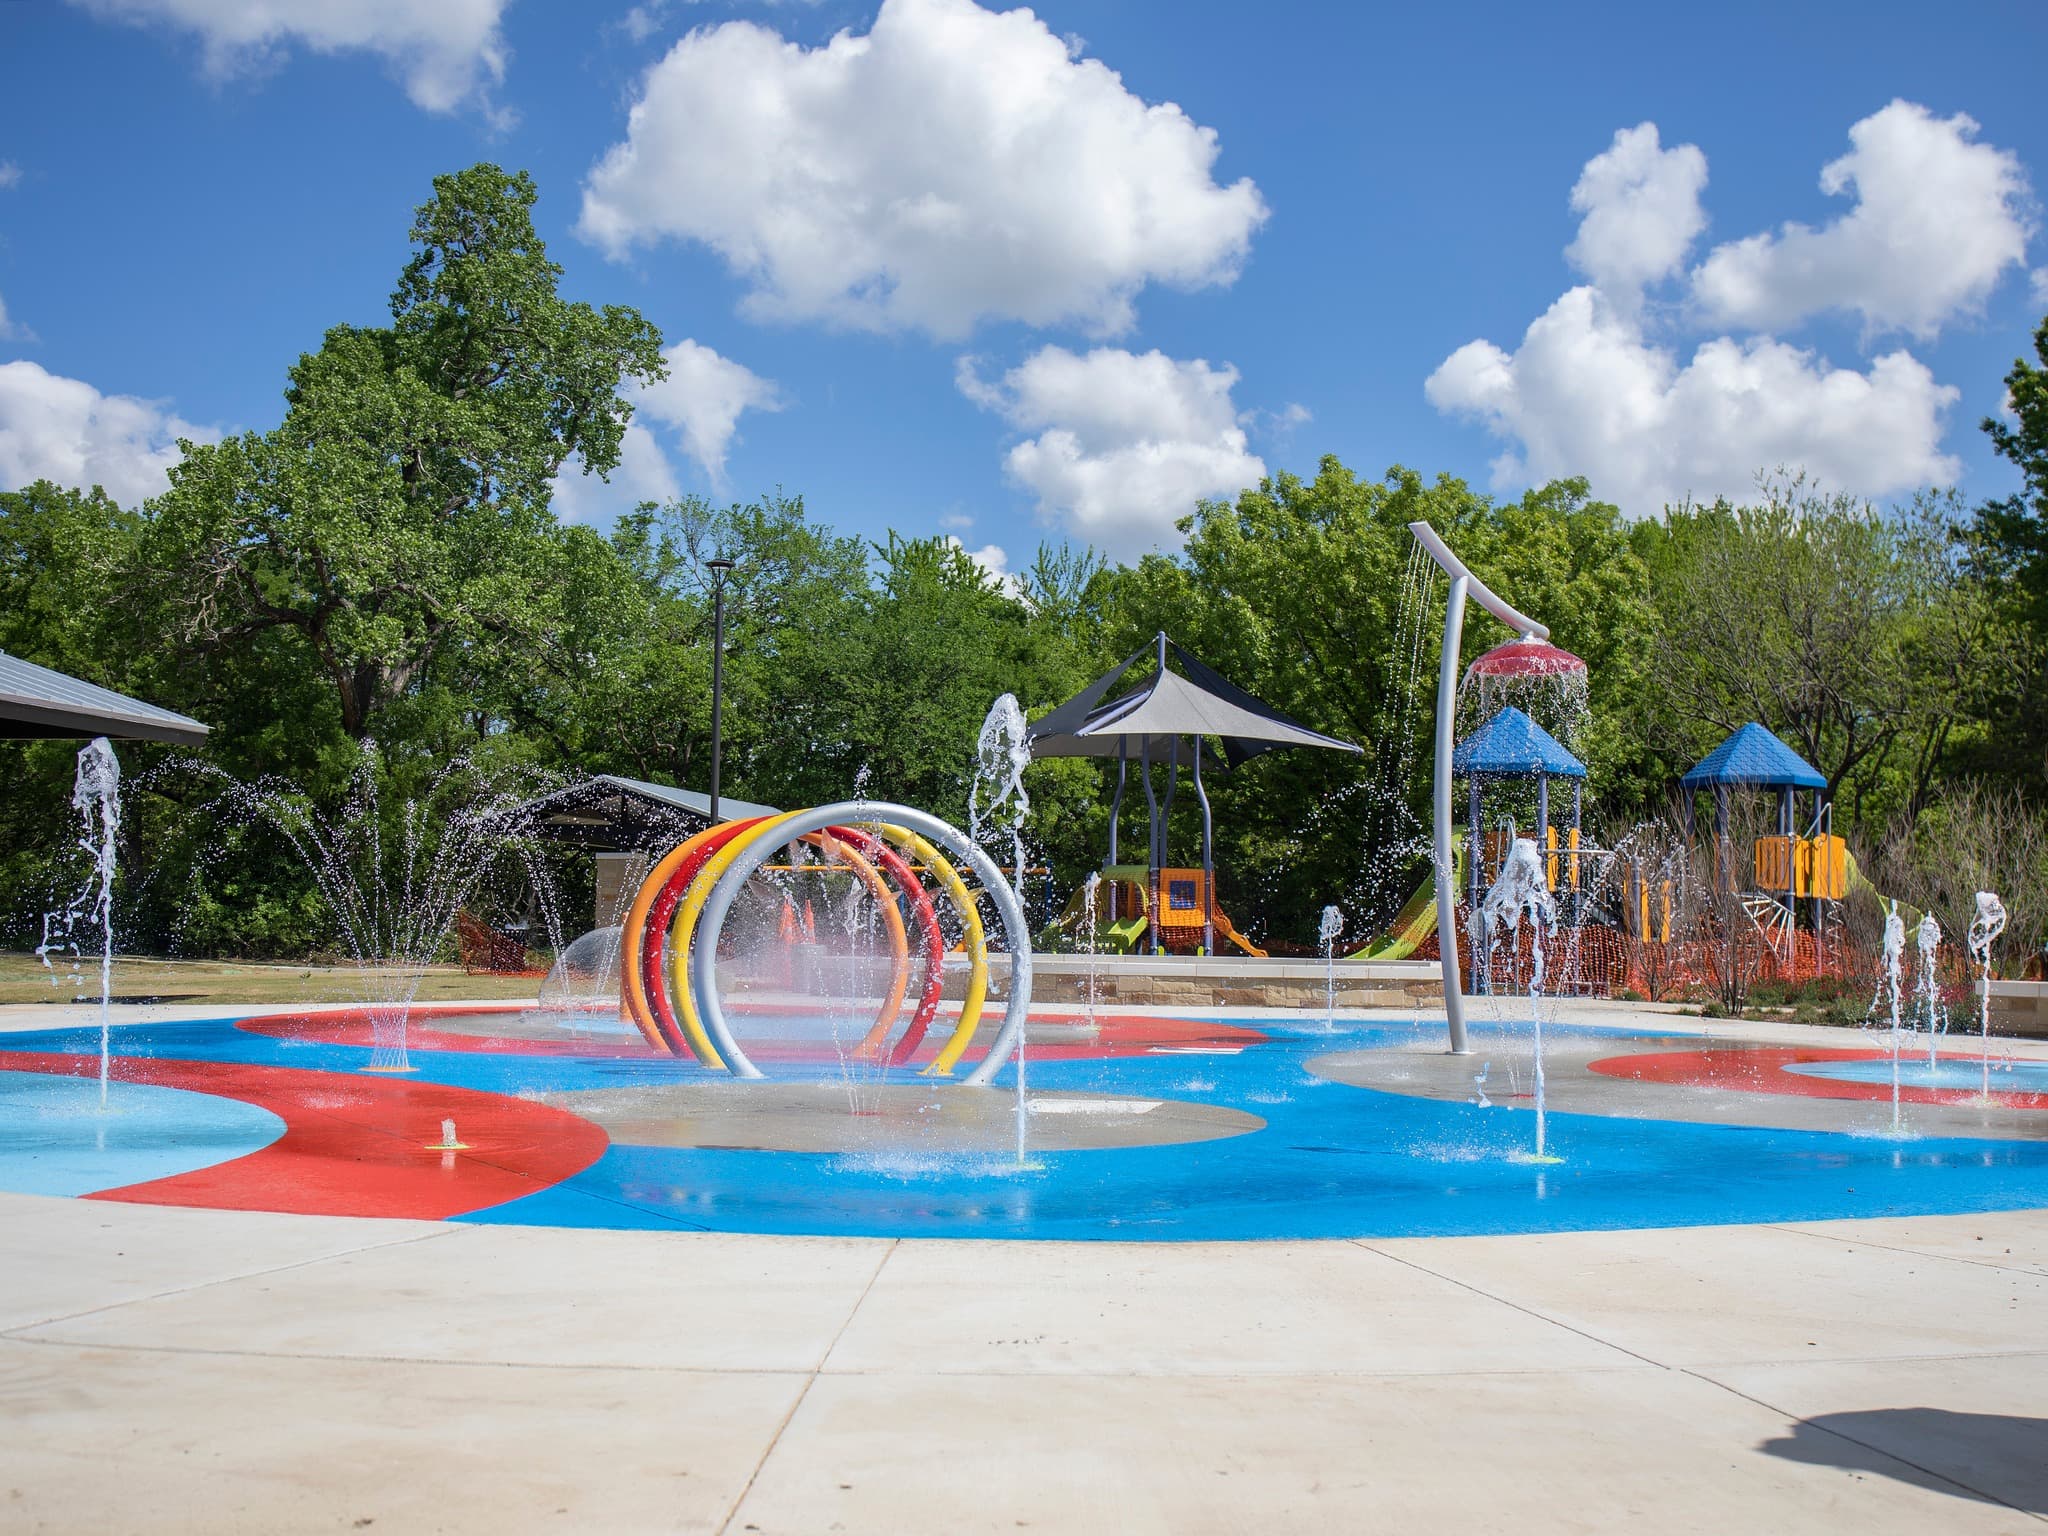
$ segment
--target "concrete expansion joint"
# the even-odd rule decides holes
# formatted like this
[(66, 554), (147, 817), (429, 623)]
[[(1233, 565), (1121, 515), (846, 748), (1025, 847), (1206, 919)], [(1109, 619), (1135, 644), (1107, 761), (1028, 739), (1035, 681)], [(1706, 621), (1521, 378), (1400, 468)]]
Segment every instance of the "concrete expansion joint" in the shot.
[(1981, 1257), (1887, 1244), (1864, 1237), (1849, 1238), (1798, 1226), (1775, 1224), (1762, 1224), (1770, 1230), (1816, 1239), (1850, 1250), (1859, 1247), (1875, 1249), (1914, 1258), (1934, 1259), (2040, 1279), (2048, 1279), (2048, 1269), (2026, 1262), (2002, 1263), (1990, 1256)]
[(1678, 1369), (1669, 1363), (1658, 1360), (1536, 1309), (1381, 1248), (1370, 1239), (1354, 1239), (1352, 1245), (1437, 1279), (1542, 1322), (1660, 1370)]
[(0, 1338), (17, 1338), (26, 1330), (41, 1329), (206, 1290), (216, 1286), (266, 1278), (353, 1256), (445, 1239), (467, 1229), (451, 1227), (445, 1230), (419, 1233), (247, 1271), (214, 1276), (199, 1281), (28, 1322), (0, 1331)]
[(430, 1354), (360, 1353), (307, 1350), (245, 1349), (66, 1338), (11, 1331), (0, 1335), (0, 1341), (75, 1352), (243, 1360), (295, 1361), (324, 1364), (409, 1366), (484, 1371), (589, 1374), (620, 1374), (717, 1379), (737, 1377), (798, 1379), (808, 1374), (800, 1369), (735, 1365), (700, 1366), (606, 1361), (489, 1360)]
[(719, 1536), (729, 1531), (790, 1425), (863, 1306), (900, 1243), (901, 1239), (890, 1239), (878, 1257), (874, 1268), (837, 1329), (806, 1376), (786, 1412), (781, 1417), (740, 1490), (716, 1528)]

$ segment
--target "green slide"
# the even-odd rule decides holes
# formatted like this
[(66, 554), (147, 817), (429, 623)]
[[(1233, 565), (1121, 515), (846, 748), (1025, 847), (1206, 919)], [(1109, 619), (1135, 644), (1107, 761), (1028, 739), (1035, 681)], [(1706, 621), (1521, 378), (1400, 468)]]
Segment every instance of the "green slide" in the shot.
[[(1435, 933), (1437, 924), (1437, 902), (1433, 868), (1396, 916), (1387, 930), (1347, 958), (1370, 960), (1401, 960), (1409, 958), (1424, 940)], [(1454, 828), (1452, 833), (1453, 887), (1462, 887), (1466, 876), (1466, 838), (1463, 829)]]

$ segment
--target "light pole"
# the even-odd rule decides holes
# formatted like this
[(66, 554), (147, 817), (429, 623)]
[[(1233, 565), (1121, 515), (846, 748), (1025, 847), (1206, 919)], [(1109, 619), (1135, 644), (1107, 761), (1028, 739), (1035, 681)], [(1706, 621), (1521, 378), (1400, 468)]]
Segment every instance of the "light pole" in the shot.
[(726, 580), (734, 568), (734, 560), (722, 557), (706, 560), (705, 566), (712, 574), (714, 605), (711, 744), (709, 795), (709, 817), (714, 824), (720, 820), (720, 775), (722, 707), (723, 594)]

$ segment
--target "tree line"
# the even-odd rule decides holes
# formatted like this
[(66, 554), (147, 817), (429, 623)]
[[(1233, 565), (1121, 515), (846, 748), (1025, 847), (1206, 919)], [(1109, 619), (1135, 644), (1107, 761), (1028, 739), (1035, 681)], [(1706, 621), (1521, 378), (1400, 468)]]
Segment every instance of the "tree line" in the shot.
[[(710, 736), (708, 557), (729, 557), (723, 786), (729, 796), (793, 807), (867, 792), (964, 818), (977, 726), (999, 692), (1039, 714), (1163, 630), (1243, 688), (1365, 753), (1272, 752), (1212, 778), (1221, 900), (1252, 933), (1306, 945), (1325, 902), (1343, 903), (1357, 934), (1387, 917), (1417, 876), (1440, 613), (1417, 623), (1408, 522), (1427, 519), (1493, 587), (1552, 624), (1555, 641), (1589, 662), (1588, 711), (1575, 735), (1598, 825), (1615, 828), (1669, 811), (1678, 775), (1736, 725), (1760, 719), (1823, 772), (1849, 835), (1903, 867), (1942, 861), (1959, 837), (1988, 837), (1982, 807), (2038, 825), (2048, 801), (2048, 320), (2006, 380), (2012, 412), (1983, 426), (2023, 482), (2012, 496), (1972, 508), (1942, 491), (1879, 509), (1778, 471), (1741, 503), (1686, 504), (1633, 520), (1575, 478), (1505, 500), (1397, 465), (1374, 479), (1328, 456), (1309, 479), (1281, 472), (1230, 500), (1190, 508), (1182, 551), (1122, 566), (1058, 545), (1002, 581), (941, 538), (850, 538), (783, 490), (729, 507), (694, 498), (641, 507), (604, 532), (558, 519), (549, 487), (562, 471), (615, 469), (635, 384), (662, 376), (661, 335), (632, 308), (568, 302), (531, 220), (532, 180), (482, 164), (439, 179), (415, 221), (385, 327), (337, 326), (289, 369), (279, 426), (185, 449), (162, 496), (125, 508), (97, 489), (40, 482), (0, 494), (0, 649), (201, 718), (215, 728), (203, 757), (237, 778), (289, 778), (315, 799), (344, 795), (369, 738), (394, 801), (454, 757), (542, 777), (604, 772), (703, 788)], [(187, 776), (163, 769), (130, 799), (126, 944), (199, 953), (292, 956), (330, 942), (311, 881), (256, 837), (223, 832)], [(67, 848), (71, 745), (9, 741), (0, 816), (0, 923), (13, 943), (32, 939)], [(1088, 759), (1034, 765), (1032, 839), (1062, 892), (1103, 859), (1113, 767)], [(1196, 807), (1182, 794), (1174, 807), (1176, 857), (1194, 858)], [(132, 773), (176, 754), (140, 744), (122, 748)], [(1509, 637), (1473, 621), (1467, 652)]]

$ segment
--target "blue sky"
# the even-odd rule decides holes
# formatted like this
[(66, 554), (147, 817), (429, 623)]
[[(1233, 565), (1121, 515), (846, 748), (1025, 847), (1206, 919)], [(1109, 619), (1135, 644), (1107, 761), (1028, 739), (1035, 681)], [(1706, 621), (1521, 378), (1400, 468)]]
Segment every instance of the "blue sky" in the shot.
[(274, 425), (285, 368), (336, 321), (378, 322), (431, 176), (485, 159), (531, 170), (543, 191), (537, 219), (573, 296), (639, 306), (678, 351), (677, 380), (643, 405), (634, 459), (611, 490), (579, 483), (562, 505), (599, 523), (637, 495), (679, 490), (740, 499), (780, 485), (848, 532), (953, 533), (993, 563), (1023, 564), (1040, 539), (1079, 538), (1118, 556), (1172, 544), (1171, 516), (1266, 469), (1310, 472), (1324, 452), (1374, 475), (1397, 462), (1501, 491), (1570, 471), (1639, 516), (1674, 494), (1736, 490), (1779, 461), (1883, 501), (1952, 478), (1972, 500), (2013, 487), (1976, 428), (2048, 303), (2048, 238), (2038, 231), (2048, 136), (2037, 107), (2048, 14), (2039, 4), (1468, 8), (1056, 2), (1001, 16), (961, 0), (778, 4), (445, 0), (408, 20), (361, 0), (0, 0), (0, 54), (11, 97), (0, 135), (0, 478), (98, 478), (132, 501), (160, 482), (171, 435)]

